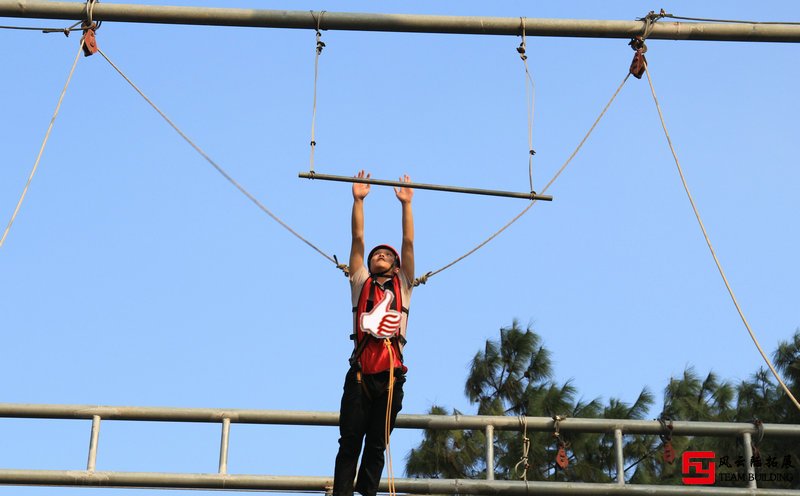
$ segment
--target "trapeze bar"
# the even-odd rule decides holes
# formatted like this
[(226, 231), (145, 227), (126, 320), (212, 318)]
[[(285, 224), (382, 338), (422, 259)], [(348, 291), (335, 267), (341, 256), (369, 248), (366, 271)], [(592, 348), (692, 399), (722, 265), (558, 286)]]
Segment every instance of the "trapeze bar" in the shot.
[(301, 172), (298, 177), (303, 178), (342, 182), (372, 184), (385, 186), (408, 187), (414, 189), (422, 189), (461, 193), (515, 198), (531, 200), (548, 201), (552, 201), (552, 196), (548, 195), (541, 195), (533, 193), (522, 193), (451, 186), (437, 185), (420, 183), (395, 181), (372, 179), (314, 173), (315, 172)]

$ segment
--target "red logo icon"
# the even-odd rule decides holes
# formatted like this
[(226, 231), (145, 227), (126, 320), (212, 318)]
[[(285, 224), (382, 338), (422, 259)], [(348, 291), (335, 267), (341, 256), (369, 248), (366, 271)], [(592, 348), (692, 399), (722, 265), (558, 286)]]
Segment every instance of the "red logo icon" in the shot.
[(711, 485), (715, 483), (716, 475), (716, 464), (714, 460), (716, 456), (714, 451), (685, 451), (682, 456), (682, 482), (687, 485)]

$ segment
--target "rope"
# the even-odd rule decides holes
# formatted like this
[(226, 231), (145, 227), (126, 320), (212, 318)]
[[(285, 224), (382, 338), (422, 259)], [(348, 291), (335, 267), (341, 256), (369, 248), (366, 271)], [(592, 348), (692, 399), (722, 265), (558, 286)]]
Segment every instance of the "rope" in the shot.
[(64, 34), (68, 37), (71, 32), (79, 25), (80, 25), (82, 21), (80, 21), (74, 25), (67, 28), (46, 28), (40, 27), (18, 26), (8, 26), (6, 25), (0, 26), (0, 29), (15, 30), (24, 30), (39, 31), (46, 34), (59, 32)]
[(390, 446), (391, 422), (391, 418), (393, 402), (394, 384), (394, 354), (390, 339), (385, 339), (384, 343), (387, 348), (389, 356), (389, 379), (387, 405), (385, 419), (385, 439), (387, 459), (387, 471), (389, 495), (396, 496), (396, 491)]
[(336, 259), (328, 255), (289, 226), (273, 213), (234, 179), (196, 144), (151, 100), (113, 63), (103, 51), (98, 49), (98, 51), (103, 57), (131, 86), (175, 131), (228, 181), (251, 201), (261, 210), (283, 227), (314, 250), (327, 259), (337, 265), (338, 268), (342, 268)]
[[(515, 466), (515, 472), (519, 478), (523, 480), (527, 483), (527, 472), (529, 468), (528, 456), (530, 445), (530, 440), (527, 435), (527, 417), (521, 415), (518, 420), (523, 428), (523, 442), (522, 455), (519, 461)], [(522, 475), (519, 475), (519, 466), (523, 467)]]
[(326, 46), (324, 42), (321, 41), (321, 34), (320, 29), (322, 18), (325, 12), (323, 9), (320, 13), (319, 18), (315, 18), (313, 10), (311, 12), (312, 19), (316, 19), (316, 41), (314, 71), (313, 104), (311, 129), (310, 150), (310, 172), (314, 174), (314, 155), (316, 143), (315, 138), (315, 125), (317, 105), (318, 66), (320, 56), (324, 47)]
[[(466, 253), (443, 267), (434, 271), (430, 271), (423, 276), (414, 280), (413, 284), (415, 287), (426, 283), (429, 278), (449, 268), (477, 251), (495, 238), (525, 214), (537, 202), (533, 199), (528, 206), (502, 227), (488, 238)], [(540, 193), (544, 194), (555, 181), (562, 173), (577, 154), (615, 99), (630, 76), (630, 73), (628, 73), (613, 95), (581, 141), (577, 147), (556, 173), (545, 186)]]
[(535, 87), (533, 79), (530, 73), (527, 61), (526, 48), (526, 21), (524, 17), (521, 17), (522, 40), (520, 45), (517, 50), (524, 65), (526, 78), (526, 84), (525, 84), (528, 115), (528, 146), (529, 150), (528, 165), (529, 182), (531, 194), (535, 194), (534, 190), (532, 168), (533, 157), (535, 153), (532, 136), (533, 132), (533, 122), (535, 94)]
[(757, 21), (735, 20), (718, 19), (698, 18), (677, 16), (670, 14), (664, 14), (663, 17), (668, 17), (673, 19), (705, 22), (728, 23), (754, 24), (759, 25), (800, 25), (800, 22), (761, 22)]
[(78, 51), (74, 60), (67, 79), (59, 98), (54, 112), (52, 116), (44, 138), (33, 166), (14, 211), (0, 239), (0, 248), (2, 248), (12, 226), (24, 200), (38, 167), (60, 109), (62, 103), (77, 65), (80, 55), (83, 50), (84, 41), (82, 37)]
[(645, 68), (650, 88), (666, 138), (673, 156), (681, 181), (713, 259), (736, 309), (750, 336), (764, 360), (774, 376), (793, 403), (800, 411), (800, 404), (794, 396), (781, 378), (770, 360), (764, 351), (749, 324), (735, 296), (713, 247), (697, 207), (690, 192), (681, 166), (666, 126), (662, 111), (657, 98), (652, 80), (646, 63)]

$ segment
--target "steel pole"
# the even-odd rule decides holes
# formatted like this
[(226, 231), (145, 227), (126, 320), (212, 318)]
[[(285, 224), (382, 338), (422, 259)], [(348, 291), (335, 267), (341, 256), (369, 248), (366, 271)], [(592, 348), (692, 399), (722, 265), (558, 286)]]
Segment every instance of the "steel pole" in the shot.
[(96, 467), (97, 452), (99, 439), (99, 434), (101, 418), (97, 415), (93, 415), (92, 420), (89, 450), (87, 464), (87, 471), (94, 471)]
[(475, 188), (418, 183), (376, 179), (322, 174), (310, 172), (306, 173), (300, 172), (298, 177), (307, 179), (354, 183), (359, 183), (400, 187), (408, 187), (414, 189), (421, 189), (470, 194), (516, 198), (521, 199), (547, 201), (552, 201), (552, 196), (548, 195), (540, 195), (533, 193), (521, 193), (505, 191), (481, 189)]
[[(377, 31), (396, 32), (499, 35), (514, 36), (521, 34), (521, 17), (494, 17), (325, 12), (273, 10), (97, 3), (93, 10), (93, 20), (147, 23), (274, 28), (315, 29), (318, 21), (323, 30)], [(769, 24), (755, 23), (733, 24), (698, 22), (673, 22), (662, 20), (654, 24), (649, 39), (730, 41), (771, 42), (800, 42), (800, 26), (789, 24)], [(644, 23), (640, 21), (524, 18), (527, 36), (606, 38), (630, 38), (643, 32)], [(85, 18), (85, 2), (44, 2), (40, 0), (0, 0), (0, 17), (78, 20)]]
[(494, 427), (490, 425), (485, 426), (486, 458), (486, 480), (494, 480)]
[[(135, 472), (107, 472), (30, 470), (0, 469), (0, 484), (27, 485), (154, 488), (211, 489), (234, 491), (251, 490), (322, 492), (333, 482), (330, 477), (300, 476), (198, 474)], [(398, 493), (419, 494), (467, 494), (493, 496), (554, 495), (615, 495), (716, 496), (797, 496), (797, 491), (782, 489), (759, 489), (726, 487), (669, 486), (618, 484), (527, 481), (491, 481), (475, 479), (394, 479)], [(379, 491), (388, 492), (388, 485), (385, 479), (379, 484)]]
[[(70, 405), (0, 403), (0, 418), (86, 419), (91, 420), (96, 414), (104, 420), (131, 420), (181, 422), (221, 423), (226, 417), (233, 423), (281, 425), (338, 426), (338, 412), (270, 410), (161, 407)], [(519, 417), (502, 416), (399, 414), (396, 423), (396, 428), (455, 430), (470, 429), (483, 431), (488, 424), (496, 430), (522, 431)], [(581, 432), (588, 433), (607, 432), (620, 427), (625, 434), (663, 434), (663, 426), (656, 420), (622, 420), (610, 419), (564, 418), (559, 425), (561, 432)], [(757, 434), (759, 430), (751, 423), (674, 421), (673, 426), (673, 435), (706, 436), (740, 436), (744, 433)], [(763, 424), (764, 436), (775, 437), (800, 438), (800, 425), (784, 424)], [(550, 417), (526, 417), (527, 429), (539, 432), (552, 432), (554, 420)]]

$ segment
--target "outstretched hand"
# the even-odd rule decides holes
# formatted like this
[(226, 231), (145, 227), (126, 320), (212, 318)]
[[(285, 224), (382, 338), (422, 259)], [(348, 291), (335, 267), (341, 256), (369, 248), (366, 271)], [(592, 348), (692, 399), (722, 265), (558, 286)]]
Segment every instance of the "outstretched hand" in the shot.
[[(395, 187), (394, 189), (396, 196), (401, 203), (410, 203), (412, 199), (414, 192), (412, 188), (406, 187), (401, 187), (399, 188)], [(400, 182), (409, 183), (411, 182), (410, 178), (407, 174), (399, 178)]]
[[(362, 183), (353, 183), (352, 190), (354, 199), (358, 200), (362, 200), (369, 194), (370, 190), (370, 184)], [(369, 179), (371, 174), (364, 172), (366, 171), (362, 170), (354, 177), (360, 178), (364, 178)]]

